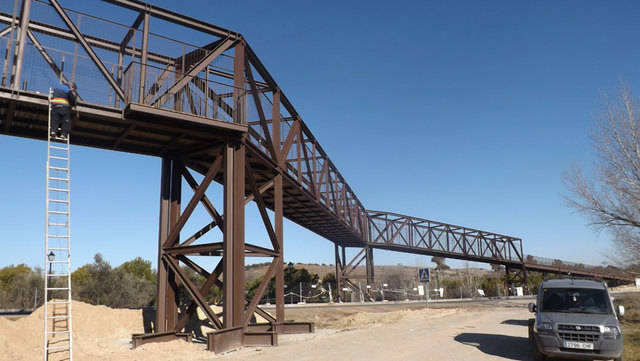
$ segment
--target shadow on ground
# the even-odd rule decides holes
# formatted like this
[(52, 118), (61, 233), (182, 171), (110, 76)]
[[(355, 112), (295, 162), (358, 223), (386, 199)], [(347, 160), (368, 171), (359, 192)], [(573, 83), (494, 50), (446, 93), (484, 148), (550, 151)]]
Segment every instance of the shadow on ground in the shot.
[(501, 324), (505, 324), (523, 326), (528, 326), (528, 320), (514, 319), (511, 319), (501, 322)]
[(527, 338), (523, 337), (501, 335), (473, 333), (462, 333), (453, 338), (457, 341), (468, 346), (472, 346), (487, 354), (497, 356), (506, 359), (524, 361), (533, 361), (532, 350)]

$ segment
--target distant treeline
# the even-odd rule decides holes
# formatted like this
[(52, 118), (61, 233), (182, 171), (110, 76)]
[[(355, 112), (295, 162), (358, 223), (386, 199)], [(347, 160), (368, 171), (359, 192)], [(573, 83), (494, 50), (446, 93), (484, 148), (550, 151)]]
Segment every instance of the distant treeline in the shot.
[[(72, 296), (74, 300), (117, 308), (135, 308), (155, 306), (157, 272), (151, 266), (151, 262), (138, 257), (114, 268), (99, 254), (95, 254), (93, 263), (87, 264), (75, 270), (72, 274)], [(342, 299), (348, 301), (356, 301), (367, 298), (367, 292), (374, 299), (394, 300), (419, 299), (417, 276), (412, 276), (412, 272), (404, 272), (398, 270), (377, 278), (375, 284), (367, 291), (365, 280), (352, 280), (355, 287), (345, 292), (337, 289), (335, 273), (327, 273), (322, 279), (299, 264), (284, 265), (285, 302), (328, 302), (336, 299), (338, 292), (342, 292)], [(448, 268), (443, 262), (437, 263), (438, 267), (433, 270), (429, 287), (432, 291), (442, 287), (444, 298), (479, 297), (481, 289), (486, 297), (509, 295), (509, 291), (505, 289), (505, 271), (499, 266), (493, 267), (493, 271), (481, 276), (469, 269), (456, 271), (457, 276), (451, 276), (451, 271), (445, 272)], [(0, 309), (31, 309), (43, 304), (44, 272), (39, 266), (33, 269), (25, 264), (7, 266), (0, 269)], [(542, 274), (529, 272), (526, 285), (523, 285), (525, 293), (534, 293), (542, 280)], [(260, 303), (275, 303), (275, 281), (273, 277), (268, 283)], [(247, 298), (251, 300), (264, 277), (260, 277), (250, 281), (245, 285)], [(182, 268), (195, 286), (200, 287), (207, 281), (189, 268)], [(221, 290), (213, 286), (206, 298), (215, 304), (222, 300)], [(186, 304), (191, 300), (183, 286), (178, 285), (178, 296), (181, 303)], [(265, 264), (246, 265), (248, 270)], [(51, 277), (56, 282), (64, 281), (62, 277)], [(439, 297), (439, 292), (435, 292), (431, 297)]]

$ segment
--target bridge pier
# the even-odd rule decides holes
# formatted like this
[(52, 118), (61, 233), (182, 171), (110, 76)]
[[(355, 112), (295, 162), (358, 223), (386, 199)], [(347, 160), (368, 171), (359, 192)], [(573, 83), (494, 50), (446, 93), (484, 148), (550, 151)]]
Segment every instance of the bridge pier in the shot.
[[(373, 249), (368, 246), (363, 247), (347, 264), (346, 247), (334, 244), (335, 250), (336, 272), (336, 288), (337, 286), (336, 298), (338, 302), (342, 302), (346, 301), (344, 288), (348, 288), (355, 292), (361, 292), (366, 295), (365, 300), (369, 301), (373, 299), (371, 295), (371, 288), (374, 284), (374, 276)], [(365, 290), (362, 290), (360, 286), (351, 281), (350, 276), (364, 260), (365, 261), (366, 285)]]
[(505, 282), (506, 296), (511, 295), (511, 289), (514, 285), (523, 287), (523, 292), (527, 292), (527, 272), (526, 268), (524, 264), (519, 268), (517, 268), (509, 265), (505, 265)]
[(366, 270), (367, 284), (366, 291), (369, 298), (373, 300), (372, 294), (372, 290), (375, 284), (375, 272), (373, 252), (373, 248), (366, 246)]

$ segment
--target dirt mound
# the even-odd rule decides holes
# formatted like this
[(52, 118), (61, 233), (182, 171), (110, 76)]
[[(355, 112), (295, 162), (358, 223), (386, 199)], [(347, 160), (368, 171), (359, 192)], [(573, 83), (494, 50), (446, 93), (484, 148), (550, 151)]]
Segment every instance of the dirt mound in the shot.
[[(72, 301), (74, 359), (83, 360), (89, 360), (108, 359), (104, 357), (112, 350), (129, 350), (131, 334), (143, 332), (142, 310), (134, 310), (112, 309), (105, 306), (96, 306), (80, 302)], [(43, 322), (44, 308), (40, 307), (30, 315), (13, 321), (0, 317), (0, 361), (29, 360), (42, 359), (43, 335)]]

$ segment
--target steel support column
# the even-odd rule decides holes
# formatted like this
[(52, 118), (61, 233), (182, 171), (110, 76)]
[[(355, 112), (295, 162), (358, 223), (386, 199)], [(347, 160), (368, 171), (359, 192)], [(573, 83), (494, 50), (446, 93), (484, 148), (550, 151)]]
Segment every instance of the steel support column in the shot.
[[(170, 198), (169, 221), (169, 232), (174, 227), (181, 215), (181, 196), (182, 176), (181, 174), (182, 166), (181, 162), (175, 160), (171, 160), (171, 183)], [(178, 306), (179, 301), (178, 301), (176, 292), (177, 286), (174, 271), (168, 268), (167, 273), (167, 280), (169, 287), (167, 288), (166, 299), (166, 324), (167, 330), (171, 330), (175, 329)], [(179, 244), (180, 239), (179, 234), (172, 246)]]
[[(175, 328), (177, 312), (178, 302), (176, 295), (177, 286), (174, 272), (163, 258), (164, 253), (163, 244), (175, 224), (180, 216), (181, 188), (181, 163), (167, 158), (162, 159), (160, 212), (159, 227), (158, 270), (157, 299), (157, 307), (155, 332), (161, 332), (170, 331)], [(173, 244), (179, 243), (179, 236)]]
[[(336, 300), (340, 303), (342, 300), (342, 279), (343, 265), (344, 259), (341, 260), (340, 251), (340, 246), (336, 243), (334, 243), (335, 253), (335, 265), (336, 269), (335, 273), (336, 283)], [(343, 254), (344, 252), (344, 246), (343, 248)]]
[(14, 69), (11, 82), (13, 90), (20, 90), (20, 81), (23, 63), (24, 54), (24, 50), (29, 24), (30, 18), (31, 0), (23, 0), (20, 21), (19, 25), (20, 29), (18, 33), (18, 42), (13, 63), (13, 69)]
[(510, 295), (511, 285), (510, 269), (509, 265), (506, 265), (505, 268), (505, 284), (506, 296), (508, 296)]
[(223, 319), (224, 328), (242, 326), (245, 301), (244, 292), (244, 232), (245, 160), (245, 152), (244, 143), (234, 145), (230, 144), (225, 147), (224, 154), (224, 222), (223, 230), (224, 238), (224, 271), (223, 292), (224, 296)]
[(145, 12), (144, 14), (143, 37), (142, 42), (141, 57), (140, 70), (139, 89), (138, 102), (143, 103), (144, 101), (146, 80), (146, 75), (148, 55), (149, 24), (150, 18), (149, 12)]
[(171, 181), (171, 160), (167, 158), (162, 158), (161, 183), (159, 222), (158, 250), (158, 257), (157, 299), (156, 321), (154, 331), (155, 333), (167, 331), (166, 324), (166, 306), (168, 278), (167, 271), (169, 266), (162, 260), (163, 250), (162, 243), (167, 238), (169, 231), (169, 217), (170, 203)]
[(272, 141), (274, 149), (276, 150), (274, 155), (278, 163), (279, 173), (274, 179), (274, 202), (275, 232), (278, 239), (279, 254), (276, 258), (275, 283), (276, 323), (281, 325), (285, 321), (284, 298), (284, 258), (283, 235), (283, 180), (281, 172), (285, 168), (285, 164), (283, 160), (279, 155), (281, 149), (280, 118), (280, 94), (277, 90), (273, 95), (272, 112)]
[(374, 267), (373, 248), (367, 246), (366, 253), (366, 267), (367, 287), (367, 294), (371, 297), (371, 289), (375, 284), (375, 272)]

